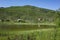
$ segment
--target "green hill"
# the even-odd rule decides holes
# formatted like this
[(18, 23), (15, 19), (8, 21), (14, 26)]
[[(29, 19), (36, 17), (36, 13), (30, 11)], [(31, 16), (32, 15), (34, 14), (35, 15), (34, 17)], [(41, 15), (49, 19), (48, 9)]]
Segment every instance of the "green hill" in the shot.
[(1, 7), (0, 10), (0, 19), (10, 19), (12, 21), (19, 19), (19, 18), (25, 20), (29, 22), (38, 22), (38, 18), (42, 19), (39, 21), (42, 22), (53, 22), (56, 18), (57, 15), (56, 14), (54, 10), (47, 9), (43, 8), (36, 7), (34, 6), (26, 5), (24, 6), (17, 6), (5, 7), (7, 8)]

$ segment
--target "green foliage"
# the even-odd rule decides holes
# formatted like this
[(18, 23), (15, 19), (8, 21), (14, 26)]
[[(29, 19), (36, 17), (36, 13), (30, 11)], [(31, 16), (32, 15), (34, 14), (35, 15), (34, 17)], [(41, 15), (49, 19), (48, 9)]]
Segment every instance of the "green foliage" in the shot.
[(57, 14), (57, 18), (56, 16), (57, 20), (56, 24), (60, 27), (60, 10), (59, 8), (56, 12)]
[(21, 19), (28, 20), (30, 22), (38, 22), (38, 18), (40, 17), (41, 18), (47, 19), (45, 18), (51, 19), (55, 19), (56, 18), (56, 14), (54, 10), (51, 10), (43, 8), (39, 8), (34, 6), (27, 5), (25, 6), (13, 6), (5, 8), (0, 8), (0, 19), (4, 18), (2, 19), (8, 19), (8, 18), (14, 21), (15, 20), (19, 18), (20, 16)]
[[(53, 27), (53, 29), (49, 28), (51, 29), (39, 29), (38, 31), (38, 29), (34, 31), (35, 30), (32, 30), (28, 31), (30, 30), (26, 31), (10, 31), (2, 32), (2, 35), (8, 35), (6, 36), (0, 36), (0, 40), (10, 40), (8, 39), (13, 40), (17, 40), (15, 39), (20, 40), (52, 40), (57, 39), (55, 40), (60, 40), (60, 28), (57, 28), (57, 32), (56, 36), (57, 34), (56, 38), (54, 38), (55, 34), (55, 31)], [(0, 31), (0, 33), (1, 33), (1, 32)]]

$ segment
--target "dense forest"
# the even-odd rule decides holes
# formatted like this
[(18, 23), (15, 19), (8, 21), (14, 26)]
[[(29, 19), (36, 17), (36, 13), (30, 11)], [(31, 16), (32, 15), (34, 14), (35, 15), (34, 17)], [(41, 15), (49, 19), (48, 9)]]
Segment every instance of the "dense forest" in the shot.
[(38, 22), (38, 18), (40, 18), (40, 22), (52, 22), (56, 20), (57, 16), (57, 12), (55, 10), (45, 9), (46, 8), (41, 8), (29, 5), (24, 5), (26, 6), (14, 6), (3, 8), (5, 7), (0, 7), (0, 20), (3, 20), (1, 19), (6, 20), (6, 19), (9, 20), (14, 21), (18, 19), (22, 19), (28, 22)]

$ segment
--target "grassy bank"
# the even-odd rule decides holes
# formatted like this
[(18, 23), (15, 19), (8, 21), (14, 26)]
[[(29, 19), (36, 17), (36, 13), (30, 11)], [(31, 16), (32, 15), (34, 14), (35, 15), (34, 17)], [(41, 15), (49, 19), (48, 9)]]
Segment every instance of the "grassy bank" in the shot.
[[(38, 27), (38, 25), (10, 25), (10, 24), (9, 25), (8, 24), (0, 24), (0, 40), (9, 40), (8, 38), (10, 38), (10, 40), (16, 40), (17, 39), (17, 40), (54, 40), (56, 38), (56, 40), (60, 40), (60, 28), (57, 28), (55, 29), (56, 26), (55, 25), (40, 25), (40, 27)], [(56, 33), (56, 37), (55, 37), (55, 33)], [(57, 30), (57, 31), (56, 30)], [(55, 32), (56, 31), (56, 32)]]
[[(8, 40), (8, 38), (9, 36), (11, 40), (15, 39), (15, 37), (20, 40), (22, 39), (27, 40), (32, 39), (35, 40), (54, 40), (55, 38), (54, 39), (55, 33), (55, 29), (51, 28), (52, 29), (42, 29), (32, 30), (28, 31), (30, 30), (24, 31), (12, 31), (0, 32), (5, 35), (1, 36), (0, 35), (0, 40)], [(59, 40), (60, 40), (60, 28), (58, 29), (56, 30), (58, 30), (56, 36), (57, 34), (56, 39)], [(17, 35), (17, 36), (16, 37), (16, 35)], [(20, 39), (20, 37), (21, 37), (21, 38)], [(28, 38), (29, 36), (29, 39)]]

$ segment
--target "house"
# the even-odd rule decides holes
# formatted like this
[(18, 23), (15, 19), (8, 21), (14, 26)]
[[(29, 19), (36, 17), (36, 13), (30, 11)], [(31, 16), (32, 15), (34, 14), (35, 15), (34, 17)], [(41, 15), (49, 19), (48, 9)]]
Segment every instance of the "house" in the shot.
[(21, 22), (25, 23), (25, 20), (21, 19), (17, 19), (17, 22), (20, 22), (23, 23)]

